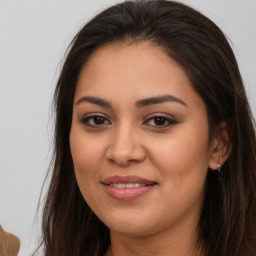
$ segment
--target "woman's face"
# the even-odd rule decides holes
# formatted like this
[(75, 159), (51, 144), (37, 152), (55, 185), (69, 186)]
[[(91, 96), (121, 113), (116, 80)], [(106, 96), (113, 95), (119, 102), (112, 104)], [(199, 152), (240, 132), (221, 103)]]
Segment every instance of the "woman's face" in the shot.
[(96, 50), (81, 70), (74, 98), (73, 115), (70, 137), (70, 144), (77, 181), (83, 197), (94, 212), (113, 232), (119, 232), (125, 234), (148, 235), (163, 231), (169, 231), (179, 228), (187, 228), (193, 226), (197, 223), (201, 210), (204, 193), (204, 185), (210, 159), (208, 124), (205, 106), (202, 100), (192, 87), (184, 71), (161, 50), (145, 42), (130, 44), (111, 44)]

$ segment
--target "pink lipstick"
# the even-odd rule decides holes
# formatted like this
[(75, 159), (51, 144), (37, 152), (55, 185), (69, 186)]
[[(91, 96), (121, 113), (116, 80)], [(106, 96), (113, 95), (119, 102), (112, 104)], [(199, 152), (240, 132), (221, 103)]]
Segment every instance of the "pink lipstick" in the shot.
[(119, 200), (132, 200), (137, 198), (151, 190), (153, 188), (154, 188), (157, 183), (154, 181), (149, 180), (136, 176), (112, 176), (108, 178), (103, 180), (102, 183), (104, 186), (107, 193), (112, 197)]

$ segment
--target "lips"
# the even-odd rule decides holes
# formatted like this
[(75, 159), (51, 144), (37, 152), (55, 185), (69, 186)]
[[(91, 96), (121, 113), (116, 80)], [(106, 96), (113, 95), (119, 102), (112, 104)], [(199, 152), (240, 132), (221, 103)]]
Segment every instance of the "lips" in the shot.
[(156, 181), (152, 181), (136, 176), (112, 176), (107, 178), (102, 181), (103, 184), (107, 184), (108, 185), (118, 183), (125, 183), (123, 184), (130, 183), (138, 183), (148, 185), (156, 184), (157, 183)]
[(108, 194), (110, 196), (116, 199), (121, 200), (131, 200), (135, 199), (148, 192), (153, 188), (156, 186), (157, 182), (146, 179), (136, 176), (113, 176), (105, 179), (101, 182), (104, 186), (105, 190)]

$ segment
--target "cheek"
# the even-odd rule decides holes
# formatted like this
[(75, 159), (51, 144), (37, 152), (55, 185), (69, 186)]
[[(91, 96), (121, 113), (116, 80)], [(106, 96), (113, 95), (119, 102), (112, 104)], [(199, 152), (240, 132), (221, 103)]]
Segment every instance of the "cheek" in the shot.
[(209, 159), (208, 158), (208, 153), (207, 140), (202, 139), (202, 138), (198, 140), (194, 137), (187, 134), (182, 136), (182, 138), (176, 138), (170, 143), (165, 147), (168, 149), (161, 153), (162, 157), (162, 162), (166, 162), (165, 166), (172, 166), (172, 169), (180, 172), (180, 174), (184, 173), (188, 173), (194, 169), (199, 172), (202, 168), (207, 169)]
[(92, 184), (98, 183), (100, 179), (98, 170), (100, 167), (100, 163), (102, 163), (103, 155), (104, 157), (103, 148), (99, 144), (97, 139), (94, 139), (85, 135), (87, 134), (79, 127), (73, 125), (71, 129), (70, 136), (70, 147), (74, 166), (76, 178), (81, 192), (86, 199), (86, 195), (94, 190)]
[(168, 202), (168, 205), (164, 204), (162, 208), (159, 206), (159, 210), (166, 213), (165, 218), (168, 219), (173, 218), (178, 220), (184, 216), (188, 216), (191, 214), (191, 210), (195, 211), (195, 215), (200, 214), (200, 210), (202, 205), (204, 192), (204, 187), (208, 164), (208, 142), (208, 138), (207, 134), (200, 136), (201, 140), (194, 134), (190, 133), (175, 136), (176, 137), (158, 146), (158, 150), (152, 154), (152, 161), (158, 170), (162, 180), (162, 185), (160, 188), (163, 202)]
[(94, 136), (90, 135), (90, 136), (86, 133), (81, 125), (76, 123), (72, 125), (70, 133), (70, 147), (73, 160), (75, 166), (77, 170), (94, 170), (97, 168), (104, 157), (104, 146), (103, 148), (104, 142), (104, 137), (100, 135), (96, 134)]
[(179, 193), (180, 196), (191, 193), (201, 193), (203, 189), (205, 178), (208, 168), (209, 157), (208, 144), (208, 131), (206, 126), (205, 130), (201, 128), (200, 133), (195, 127), (182, 127), (171, 139), (160, 142), (155, 142), (154, 144), (158, 150), (152, 150), (151, 158), (161, 175), (163, 182), (169, 184), (164, 188), (172, 191), (172, 193)]

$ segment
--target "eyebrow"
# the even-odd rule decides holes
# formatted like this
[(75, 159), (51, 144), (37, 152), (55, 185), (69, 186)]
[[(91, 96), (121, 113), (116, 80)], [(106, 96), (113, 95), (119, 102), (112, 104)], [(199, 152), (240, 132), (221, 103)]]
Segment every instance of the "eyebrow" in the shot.
[(157, 97), (153, 97), (137, 101), (136, 104), (137, 107), (143, 107), (154, 104), (158, 104), (166, 102), (176, 102), (181, 104), (185, 106), (187, 106), (187, 104), (182, 100), (181, 99), (174, 96), (167, 94), (169, 95), (165, 95)]
[[(167, 94), (169, 95), (164, 95), (156, 97), (153, 97), (145, 99), (140, 100), (135, 103), (136, 107), (141, 108), (141, 107), (145, 107), (149, 105), (158, 104), (168, 102), (176, 102), (181, 104), (185, 106), (187, 106), (187, 104), (182, 100), (174, 96)], [(76, 102), (76, 106), (77, 105), (83, 102), (87, 102), (91, 103), (105, 107), (110, 108), (112, 108), (112, 104), (109, 102), (103, 99), (97, 97), (87, 96), (83, 96)]]
[(109, 102), (103, 99), (97, 97), (85, 96), (81, 98), (76, 102), (76, 106), (77, 105), (83, 102), (87, 102), (91, 103), (105, 107), (110, 108), (112, 108), (112, 104)]

